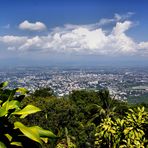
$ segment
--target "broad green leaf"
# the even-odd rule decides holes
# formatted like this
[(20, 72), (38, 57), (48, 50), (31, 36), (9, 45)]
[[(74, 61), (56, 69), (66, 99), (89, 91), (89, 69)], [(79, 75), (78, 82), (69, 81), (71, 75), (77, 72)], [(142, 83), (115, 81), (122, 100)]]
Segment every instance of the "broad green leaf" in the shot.
[(27, 106), (22, 109), (22, 110), (14, 112), (13, 114), (17, 115), (21, 115), (20, 119), (21, 118), (25, 118), (27, 115), (31, 114), (41, 111), (41, 109), (32, 105), (27, 105)]
[(22, 94), (23, 95), (27, 94), (28, 92), (29, 91), (25, 88), (21, 88), (23, 87), (19, 88), (15, 91)]
[(18, 109), (20, 104), (17, 100), (8, 101), (7, 99), (7, 101), (3, 103), (2, 107), (0, 109), (0, 117), (5, 116), (8, 112), (10, 109)]
[(0, 148), (6, 148), (5, 144), (4, 143), (0, 141)]
[(52, 134), (54, 133), (48, 130), (46, 130), (38, 126), (35, 126), (31, 128), (35, 128), (38, 132), (41, 138), (42, 137), (47, 137), (52, 138), (56, 138), (58, 137), (54, 134)]
[(20, 105), (20, 102), (16, 100), (11, 100), (13, 101), (9, 101), (7, 105), (7, 110), (12, 109), (18, 109)]
[(3, 88), (8, 86), (8, 81), (6, 81), (0, 84), (0, 88)]
[(0, 109), (0, 117), (2, 117), (6, 115), (7, 113), (6, 109), (2, 107)]
[(21, 142), (12, 142), (9, 144), (16, 146), (18, 146), (23, 147)]
[(28, 127), (19, 122), (15, 122), (14, 125), (15, 129), (17, 129), (17, 128), (27, 137), (41, 144), (42, 144), (42, 142), (39, 135), (38, 131), (33, 127), (32, 129), (32, 127)]
[(6, 109), (4, 110), (8, 111), (8, 108), (9, 104), (8, 106), (9, 101), (8, 100), (3, 103), (1, 108)]

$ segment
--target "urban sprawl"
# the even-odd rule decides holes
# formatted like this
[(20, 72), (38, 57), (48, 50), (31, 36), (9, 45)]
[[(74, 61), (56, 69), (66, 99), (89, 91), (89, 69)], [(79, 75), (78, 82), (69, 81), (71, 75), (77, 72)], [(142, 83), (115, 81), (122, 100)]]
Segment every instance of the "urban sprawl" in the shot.
[(72, 92), (74, 90), (83, 90), (81, 89), (90, 90), (94, 90), (96, 91), (100, 89), (108, 89), (111, 95), (115, 99), (123, 100), (126, 101), (127, 99), (131, 99), (135, 101), (136, 101), (136, 98), (140, 97), (144, 98), (148, 96), (148, 68), (90, 68), (84, 69), (86, 68), (59, 68), (51, 67), (53, 68), (45, 67), (18, 67), (11, 69), (7, 68), (0, 69), (0, 82), (7, 81), (9, 81), (9, 88), (23, 87), (27, 88), (32, 94), (36, 89), (44, 88), (42, 87), (48, 87), (52, 88), (55, 94), (60, 97), (65, 96)]

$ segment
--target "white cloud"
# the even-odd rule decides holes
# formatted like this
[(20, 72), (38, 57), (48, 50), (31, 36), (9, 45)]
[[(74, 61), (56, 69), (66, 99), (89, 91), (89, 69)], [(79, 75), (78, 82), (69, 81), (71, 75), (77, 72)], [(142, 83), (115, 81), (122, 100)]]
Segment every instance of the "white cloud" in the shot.
[(6, 48), (10, 51), (17, 51), (19, 47), (27, 41), (27, 37), (21, 36), (14, 36), (10, 35), (6, 35), (4, 36), (0, 36), (0, 45), (1, 49), (5, 49)]
[(114, 18), (112, 19), (117, 21), (113, 27), (109, 33), (109, 31), (104, 29), (100, 26), (95, 25), (98, 23), (93, 24), (81, 25), (77, 25), (67, 24), (63, 26), (65, 27), (59, 27), (53, 28), (51, 32), (49, 32), (47, 36), (35, 36), (31, 37), (27, 36), (0, 36), (0, 46), (3, 45), (8, 48), (8, 50), (19, 52), (36, 52), (53, 53), (76, 54), (87, 55), (91, 54), (96, 55), (143, 55), (144, 52), (147, 56), (148, 54), (148, 42), (138, 42), (134, 41), (134, 39), (127, 35), (126, 32), (132, 27), (134, 23), (128, 20), (124, 20), (121, 18), (125, 18), (128, 16), (119, 16), (116, 14)]
[(140, 48), (148, 50), (148, 42), (143, 42), (139, 43), (139, 46)]
[(122, 22), (126, 20), (132, 16), (133, 15), (135, 14), (132, 12), (128, 12), (128, 13), (121, 15), (116, 13), (113, 18), (104, 18), (100, 19), (97, 23), (89, 24), (78, 25), (70, 24), (65, 24), (64, 27), (56, 27), (52, 30), (57, 31), (63, 31), (67, 30), (66, 31), (71, 29), (75, 29), (81, 27), (86, 28), (93, 29), (97, 28), (96, 29), (99, 27), (103, 27), (101, 26), (107, 25), (114, 24), (118, 22)]
[(46, 25), (44, 23), (40, 22), (30, 23), (29, 21), (25, 20), (25, 21), (19, 24), (19, 28), (23, 30), (28, 30), (37, 31), (41, 31), (46, 29)]
[(128, 12), (128, 13), (120, 15), (121, 14), (115, 13), (114, 17), (116, 21), (121, 21), (126, 20), (135, 14), (134, 12)]
[(59, 31), (50, 32), (48, 36), (44, 36), (26, 37), (6, 36), (1, 37), (0, 40), (1, 41), (5, 43), (9, 44), (9, 50), (10, 48), (10, 44), (12, 45), (16, 45), (17, 43), (17, 47), (16, 49), (20, 51), (26, 51), (39, 50), (42, 52), (56, 52), (60, 53), (89, 54), (119, 54), (124, 53), (124, 54), (128, 53), (133, 52), (133, 49), (134, 43), (131, 38), (127, 37), (124, 32), (129, 28), (131, 23), (126, 21), (126, 22), (121, 23), (117, 23), (112, 32), (108, 35), (101, 28), (95, 29), (84, 27), (81, 26), (70, 29), (66, 31), (60, 31), (63, 29), (59, 29)]
[(131, 21), (125, 21), (123, 22), (117, 22), (115, 27), (113, 29), (113, 34), (117, 34), (115, 35), (120, 34), (121, 34), (128, 30), (130, 27), (131, 29), (132, 23)]
[(112, 45), (113, 48), (118, 49), (118, 52), (124, 53), (127, 54), (125, 53), (135, 54), (137, 47), (137, 43), (135, 43), (133, 39), (131, 37), (127, 36), (125, 32), (132, 27), (132, 22), (128, 21), (123, 21), (125, 22), (120, 23), (122, 22), (117, 22), (115, 27), (114, 27), (112, 32), (110, 36), (110, 43), (108, 44)]
[(21, 51), (33, 48), (35, 47), (36, 48), (40, 47), (38, 48), (42, 48), (43, 44), (41, 38), (38, 36), (34, 36), (36, 37), (28, 38), (25, 43), (21, 45), (18, 49)]
[(115, 13), (113, 18), (107, 19), (109, 18), (102, 18), (97, 24), (98, 26), (102, 26), (107, 24), (114, 23), (127, 20), (129, 18), (133, 15), (135, 14), (132, 12), (128, 12), (128, 13), (121, 15), (117, 13)]
[(126, 21), (122, 23), (121, 22), (116, 24), (116, 25), (113, 29), (110, 34), (106, 34), (106, 30), (105, 32), (102, 28), (93, 29), (85, 26), (76, 26), (74, 29), (74, 26), (70, 27), (68, 25), (68, 28), (73, 28), (64, 32), (65, 31), (60, 31), (63, 30), (59, 28), (48, 36), (46, 44), (44, 44), (44, 49), (46, 49), (46, 51), (50, 51), (50, 49), (59, 50), (58, 52), (72, 53), (89, 54), (113, 54), (111, 55), (120, 54), (124, 54), (135, 53), (135, 51), (136, 43), (129, 37), (125, 34), (125, 31), (129, 29), (131, 27), (132, 23), (130, 21)]
[(28, 37), (20, 36), (6, 35), (4, 36), (0, 36), (0, 42), (2, 42), (6, 44), (21, 44), (25, 42), (27, 38)]

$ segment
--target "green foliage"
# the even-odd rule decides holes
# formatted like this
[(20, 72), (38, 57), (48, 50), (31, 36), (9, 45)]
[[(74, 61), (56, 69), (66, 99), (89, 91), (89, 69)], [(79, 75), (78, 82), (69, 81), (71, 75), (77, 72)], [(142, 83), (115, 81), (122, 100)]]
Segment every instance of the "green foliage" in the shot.
[(40, 88), (36, 90), (32, 95), (34, 97), (44, 97), (42, 98), (53, 96), (53, 94), (54, 94), (52, 89), (50, 88)]
[(29, 114), (35, 113), (41, 111), (39, 108), (32, 105), (27, 105), (27, 106), (20, 110), (18, 110), (12, 113), (12, 114), (17, 115), (21, 115), (20, 118), (24, 118)]
[(14, 129), (18, 129), (27, 137), (41, 144), (42, 146), (42, 141), (41, 137), (43, 137), (56, 138), (56, 137), (51, 131), (45, 130), (38, 126), (36, 126), (28, 127), (19, 122), (15, 122), (14, 125)]
[[(45, 130), (37, 126), (32, 127), (28, 127), (24, 125), (20, 122), (16, 121), (13, 123), (10, 122), (11, 117), (16, 116), (16, 115), (20, 117), (18, 118), (24, 118), (29, 115), (37, 112), (41, 111), (39, 108), (32, 105), (28, 105), (26, 106), (22, 109), (20, 106), (20, 102), (19, 100), (24, 98), (24, 96), (27, 92), (28, 91), (24, 88), (18, 88), (13, 90), (5, 91), (5, 87), (9, 84), (7, 82), (3, 82), (5, 83), (0, 84), (0, 136), (0, 145), (2, 148), (8, 146), (6, 147), (19, 146), (23, 146), (23, 142), (25, 138), (24, 138), (21, 136), (20, 135), (26, 136), (27, 137), (33, 141), (35, 141), (41, 144), (42, 146), (42, 137), (46, 137), (55, 138), (57, 137), (51, 132), (47, 130)], [(6, 98), (7, 96), (7, 100)]]
[[(138, 106), (132, 106), (133, 112), (128, 111), (130, 106), (126, 103), (121, 101), (115, 100), (111, 98), (107, 90), (102, 90), (98, 92), (90, 91), (86, 91), (74, 91), (70, 94), (69, 98), (57, 98), (52, 96), (44, 98), (40, 97), (33, 98), (29, 97), (24, 98), (21, 104), (23, 106), (27, 105), (28, 103), (36, 106), (42, 109), (42, 111), (32, 115), (27, 116), (25, 119), (20, 119), (23, 123), (29, 126), (38, 125), (47, 129), (52, 129), (60, 138), (54, 143), (53, 147), (68, 147), (68, 141), (70, 141), (78, 147), (92, 148), (97, 147), (130, 147), (129, 144), (134, 147), (139, 147), (138, 143), (139, 141), (141, 145), (146, 146), (146, 141), (148, 138), (147, 132), (148, 134), (147, 117), (142, 114), (141, 120), (139, 119), (141, 111), (138, 109), (134, 109)], [(144, 135), (139, 135), (139, 139), (135, 137), (134, 141), (130, 136), (133, 130), (133, 129), (137, 129), (139, 134), (141, 129), (144, 133)], [(138, 127), (138, 120), (141, 121), (144, 119), (143, 123), (139, 123)], [(64, 128), (68, 129), (68, 133), (67, 135)], [(145, 112), (147, 115), (147, 111), (143, 111), (145, 115)], [(137, 134), (134, 130), (135, 136)], [(137, 119), (135, 120), (134, 114)], [(145, 103), (144, 106), (148, 106)], [(44, 146), (48, 148), (48, 145)]]
[(110, 148), (115, 147), (119, 147), (124, 148), (122, 147), (137, 148), (142, 148), (146, 147), (148, 141), (147, 140), (145, 135), (147, 131), (145, 131), (145, 127), (147, 127), (148, 125), (148, 112), (146, 112), (144, 111), (144, 107), (140, 108), (138, 108), (135, 110), (129, 109), (129, 113), (128, 111), (127, 114), (124, 118), (125, 119), (116, 118), (115, 120), (110, 117), (103, 119), (101, 124), (97, 126), (96, 131), (96, 135), (95, 133), (96, 138), (95, 145), (97, 147), (106, 147)]
[(99, 97), (100, 99), (100, 103), (98, 104), (91, 104), (89, 107), (90, 110), (94, 109), (93, 110), (93, 112), (92, 117), (89, 122), (93, 122), (92, 121), (96, 124), (100, 123), (102, 119), (107, 117), (108, 115), (108, 117), (116, 115), (115, 114), (115, 112), (114, 111), (116, 107), (113, 104), (114, 100), (110, 97), (109, 92), (108, 90), (102, 90), (98, 92)]
[(76, 122), (72, 122), (75, 121), (77, 121), (77, 114), (75, 106), (67, 99), (61, 98), (59, 99), (54, 97), (50, 97), (45, 99), (40, 98), (36, 98), (34, 101), (31, 97), (26, 97), (22, 102), (22, 106), (26, 105), (28, 103), (36, 106), (42, 109), (42, 111), (32, 115), (30, 115), (24, 119), (20, 120), (25, 124), (26, 124), (30, 126), (34, 125), (38, 125), (45, 128), (50, 129), (51, 129), (56, 133), (58, 133), (59, 129), (67, 127), (67, 128), (76, 126)]
[(0, 141), (0, 148), (6, 148), (5, 144), (4, 143)]
[[(94, 148), (96, 128), (97, 125), (97, 130), (99, 125), (103, 128), (108, 128), (108, 130), (101, 135), (105, 137), (99, 142), (99, 146), (105, 147), (109, 146), (106, 144), (110, 143), (110, 147), (113, 147), (115, 144), (119, 146), (122, 144), (126, 144), (122, 140), (125, 139), (124, 130), (124, 126), (121, 126), (124, 122), (127, 117), (126, 113), (129, 109), (129, 105), (125, 102), (114, 100), (110, 97), (109, 92), (105, 90), (102, 90), (98, 92), (90, 91), (82, 91), (74, 91), (70, 94), (69, 98), (57, 98), (53, 96), (48, 97), (44, 98), (40, 97), (33, 98), (29, 96), (23, 99), (21, 105), (25, 107), (28, 103), (36, 106), (42, 109), (42, 112), (38, 112), (38, 113), (27, 116), (25, 119), (21, 119), (22, 122), (28, 126), (37, 125), (47, 129), (50, 129), (60, 137), (57, 141), (57, 147), (67, 147), (67, 139), (65, 135), (65, 128), (69, 129), (68, 130), (68, 135), (71, 137), (75, 137), (75, 140), (72, 138), (69, 139), (78, 147)], [(144, 128), (145, 126), (144, 133), (147, 133), (147, 126), (145, 123)], [(117, 136), (113, 131), (118, 131)], [(53, 147), (56, 147), (56, 140), (55, 142)], [(106, 138), (108, 134), (110, 137)], [(105, 127), (103, 124), (105, 121)], [(120, 138), (122, 142), (120, 144)], [(44, 146), (48, 148), (48, 145)], [(146, 134), (144, 136), (146, 139)], [(116, 138), (113, 136), (116, 135)]]
[(65, 131), (65, 137), (59, 140), (61, 141), (58, 141), (58, 145), (57, 143), (56, 148), (66, 148), (64, 147), (72, 148), (76, 148), (76, 145), (74, 141), (75, 141), (75, 137), (72, 136), (68, 134), (68, 130), (66, 127), (64, 133)]
[(148, 145), (148, 142), (145, 137), (145, 129), (146, 125), (148, 128), (148, 112), (146, 112), (144, 111), (144, 107), (140, 108), (138, 106), (137, 110), (135, 110), (129, 109), (129, 113), (128, 111), (127, 116), (125, 119), (126, 128), (125, 128), (123, 132), (125, 136), (125, 138), (123, 142), (126, 143), (122, 146), (125, 147), (145, 147), (146, 142)]
[(99, 103), (100, 100), (98, 96), (98, 93), (94, 91), (80, 90), (76, 90), (74, 91), (70, 94), (69, 99), (75, 104), (80, 107), (79, 105), (81, 105), (81, 104), (86, 106), (91, 103)]
[[(109, 94), (108, 90), (101, 90), (97, 92), (93, 91), (82, 90), (78, 91), (73, 91), (70, 95), (65, 98), (57, 98), (53, 93), (51, 89), (44, 89), (38, 90), (33, 94), (25, 96), (28, 91), (23, 88), (18, 88), (13, 90), (7, 89), (8, 82), (3, 82), (5, 83), (0, 84), (0, 131), (0, 147), (4, 147), (21, 146), (25, 147), (62, 148), (95, 148), (93, 147), (102, 148), (130, 147), (132, 148), (145, 147), (148, 143), (148, 104), (129, 105), (128, 103), (117, 100), (112, 99)], [(56, 136), (50, 131), (52, 131), (58, 136)]]

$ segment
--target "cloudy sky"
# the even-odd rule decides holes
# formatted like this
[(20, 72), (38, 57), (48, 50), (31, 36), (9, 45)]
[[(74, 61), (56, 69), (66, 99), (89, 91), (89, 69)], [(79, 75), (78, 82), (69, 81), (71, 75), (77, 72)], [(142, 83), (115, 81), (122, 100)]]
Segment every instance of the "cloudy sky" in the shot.
[(73, 0), (2, 0), (0, 2), (0, 65), (48, 65), (52, 64), (59, 65), (61, 64), (66, 65), (76, 64), (80, 65), (82, 64), (99, 65), (107, 63), (115, 65), (120, 63), (123, 64), (135, 64), (144, 65), (148, 63), (148, 8), (147, 10), (148, 0)]

